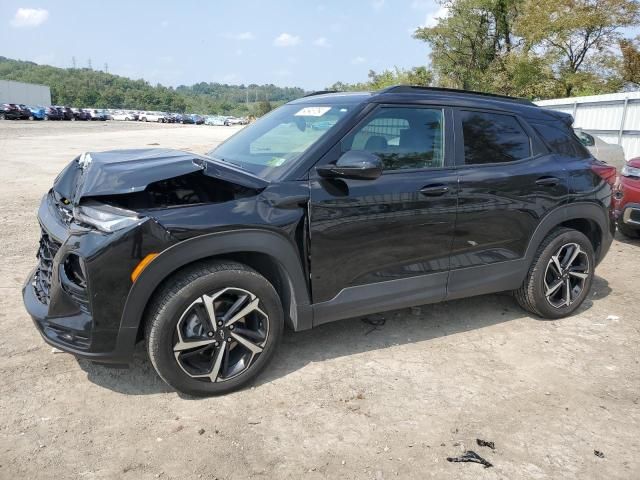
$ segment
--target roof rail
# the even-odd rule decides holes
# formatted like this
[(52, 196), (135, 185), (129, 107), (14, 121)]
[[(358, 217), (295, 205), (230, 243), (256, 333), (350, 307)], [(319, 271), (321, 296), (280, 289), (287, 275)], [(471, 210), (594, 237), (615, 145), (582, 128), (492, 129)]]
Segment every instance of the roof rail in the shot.
[(318, 95), (334, 93), (339, 93), (339, 91), (337, 90), (322, 90), (318, 91), (315, 91), (307, 94), (302, 97), (309, 97)]
[(416, 93), (416, 90), (422, 90), (426, 92), (432, 92), (436, 93), (440, 92), (445, 93), (466, 94), (483, 96), (496, 99), (496, 100), (507, 101), (528, 105), (534, 105), (531, 101), (523, 98), (513, 97), (503, 95), (467, 90), (456, 89), (440, 87), (413, 86), (407, 85), (395, 85), (378, 91), (379, 94), (388, 93)]

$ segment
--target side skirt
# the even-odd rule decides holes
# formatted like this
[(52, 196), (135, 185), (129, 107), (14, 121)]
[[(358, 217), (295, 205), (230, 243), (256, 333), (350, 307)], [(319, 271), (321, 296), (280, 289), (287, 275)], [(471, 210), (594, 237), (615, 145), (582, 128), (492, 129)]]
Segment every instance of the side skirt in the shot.
[(332, 300), (312, 305), (313, 313), (313, 327), (338, 320), (356, 317), (374, 313), (410, 307), (423, 304), (440, 302), (445, 297), (448, 272), (441, 272), (432, 274), (388, 281), (365, 285), (349, 287), (342, 290)]

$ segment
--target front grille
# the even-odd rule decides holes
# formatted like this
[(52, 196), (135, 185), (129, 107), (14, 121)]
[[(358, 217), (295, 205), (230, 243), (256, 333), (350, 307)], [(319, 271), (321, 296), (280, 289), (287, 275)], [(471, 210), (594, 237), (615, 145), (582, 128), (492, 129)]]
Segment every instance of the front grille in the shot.
[(42, 229), (42, 234), (40, 240), (38, 252), (37, 251), (38, 265), (34, 277), (34, 289), (37, 297), (41, 303), (48, 305), (52, 274), (53, 272), (53, 260), (57, 252), (61, 245), (50, 237), (46, 231)]

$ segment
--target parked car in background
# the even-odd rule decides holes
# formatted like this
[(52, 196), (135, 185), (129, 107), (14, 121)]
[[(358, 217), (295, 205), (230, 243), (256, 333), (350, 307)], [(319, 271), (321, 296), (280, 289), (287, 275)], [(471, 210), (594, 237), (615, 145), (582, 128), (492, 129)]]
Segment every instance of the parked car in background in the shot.
[(207, 116), (205, 119), (205, 124), (207, 125), (220, 126), (224, 126), (225, 124), (225, 118), (221, 116), (216, 115), (214, 116)]
[(70, 110), (72, 110), (75, 120), (86, 121), (91, 120), (91, 116), (89, 112), (83, 109), (77, 108), (73, 108)]
[(199, 125), (203, 125), (205, 121), (204, 117), (198, 114), (194, 114), (190, 116), (193, 120), (194, 124)]
[(617, 180), (614, 198), (615, 213), (617, 221), (618, 230), (624, 235), (630, 238), (640, 238), (640, 156), (627, 161), (625, 166), (621, 170)]
[(31, 114), (29, 118), (31, 120), (44, 120), (46, 116), (45, 107), (39, 106), (30, 106), (26, 108), (28, 108)]
[(44, 120), (62, 120), (63, 117), (61, 112), (55, 107), (51, 106), (47, 106), (49, 107), (45, 107), (45, 115)]
[(234, 125), (244, 125), (248, 124), (248, 122), (245, 118), (239, 117), (229, 117), (227, 121), (229, 125), (233, 126)]
[(107, 120), (107, 116), (105, 112), (103, 110), (97, 109), (87, 109), (86, 111), (90, 114), (91, 120), (96, 121), (103, 121)]
[(62, 106), (55, 106), (55, 107), (60, 113), (62, 121), (63, 120), (72, 120), (70, 121), (76, 120), (76, 119), (73, 112), (70, 107)]
[(161, 112), (160, 112), (144, 111), (146, 112), (142, 112), (140, 117), (140, 121), (147, 122), (152, 122), (165, 123), (166, 119), (165, 118), (165, 114)]
[(10, 120), (24, 120), (28, 119), (31, 115), (30, 111), (26, 111), (21, 108), (16, 104), (2, 104), (0, 111), (0, 121), (5, 119)]
[(182, 114), (180, 119), (180, 123), (185, 124), (193, 124), (195, 123), (194, 119), (192, 115), (184, 114)]
[(113, 120), (122, 121), (134, 121), (137, 119), (135, 115), (130, 112), (124, 111), (117, 111), (111, 115)]
[[(445, 89), (396, 86), (375, 93), (319, 94), (289, 102), (237, 133), (206, 155), (166, 149), (121, 150), (86, 153), (68, 163), (43, 199), (37, 215), (42, 230), (37, 264), (23, 285), (24, 304), (44, 340), (55, 347), (96, 362), (130, 363), (138, 341), (144, 339), (151, 362), (163, 381), (190, 395), (222, 394), (242, 387), (266, 366), (277, 350), (286, 324), (296, 332), (334, 321), (435, 302), (509, 290), (523, 309), (541, 318), (556, 319), (572, 315), (589, 296), (596, 269), (609, 250), (615, 229), (611, 200), (616, 168), (594, 158), (573, 134), (570, 115), (540, 108), (525, 100)], [(331, 129), (309, 128), (314, 122), (333, 122)], [(332, 340), (347, 345), (344, 335)]]
[(620, 172), (625, 164), (624, 148), (620, 145), (608, 143), (596, 136), (588, 133), (581, 128), (574, 129), (577, 136), (581, 142), (590, 152), (594, 157), (616, 167), (617, 171)]

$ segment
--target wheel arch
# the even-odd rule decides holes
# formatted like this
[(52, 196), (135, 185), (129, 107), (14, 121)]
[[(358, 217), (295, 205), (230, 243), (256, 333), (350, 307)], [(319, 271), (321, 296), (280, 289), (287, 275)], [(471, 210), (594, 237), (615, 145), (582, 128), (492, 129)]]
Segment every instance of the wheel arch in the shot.
[(149, 301), (165, 280), (180, 270), (198, 261), (220, 259), (233, 260), (243, 263), (257, 271), (273, 284), (281, 299), (288, 324), (295, 330), (303, 330), (311, 327), (311, 311), (308, 287), (296, 247), (286, 237), (270, 231), (255, 229), (242, 229), (233, 231), (207, 234), (180, 242), (163, 251), (145, 268), (131, 288), (126, 301), (121, 320), (121, 329), (137, 329), (138, 337), (144, 326), (143, 318)]
[(598, 204), (585, 202), (579, 202), (559, 207), (545, 216), (536, 229), (528, 245), (525, 256), (528, 260), (532, 259), (539, 246), (550, 232), (559, 227), (572, 228), (586, 235), (593, 245), (597, 264), (603, 258), (610, 244), (607, 240), (607, 235), (612, 236), (610, 222), (605, 208)]

